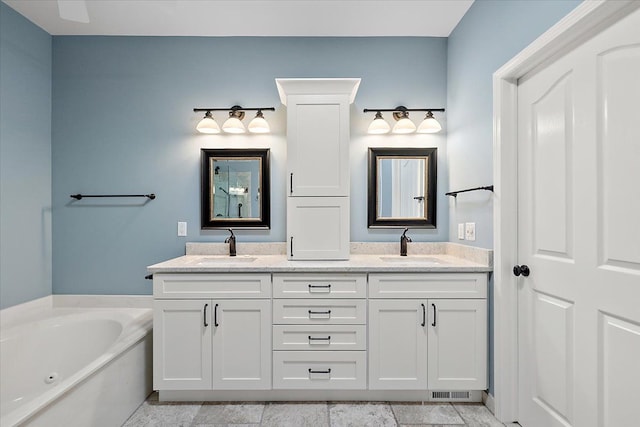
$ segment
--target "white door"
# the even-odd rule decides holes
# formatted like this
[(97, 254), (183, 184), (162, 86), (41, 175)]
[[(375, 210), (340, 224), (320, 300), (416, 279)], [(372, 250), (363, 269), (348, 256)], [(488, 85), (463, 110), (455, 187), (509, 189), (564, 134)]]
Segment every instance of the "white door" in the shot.
[(376, 300), (370, 299), (369, 307), (369, 388), (373, 390), (427, 390), (427, 346), (428, 340), (427, 327), (427, 300)]
[(487, 312), (485, 299), (433, 299), (428, 301), (428, 386), (429, 390), (484, 390), (487, 386)]
[(290, 197), (287, 201), (287, 227), (288, 259), (295, 260), (341, 260), (348, 259), (350, 250), (349, 215), (349, 197)]
[(271, 388), (271, 300), (213, 300), (213, 390), (262, 390)]
[(349, 95), (290, 95), (287, 99), (287, 116), (288, 124), (287, 147), (287, 164), (289, 168), (289, 196), (349, 196), (349, 154), (348, 150), (349, 136)]
[(578, 426), (617, 427), (637, 423), (637, 408), (640, 396), (640, 13), (636, 11), (550, 65), (520, 80), (518, 92), (518, 254), (519, 264), (528, 266), (531, 273), (518, 279), (519, 422), (525, 427)]
[(211, 361), (211, 300), (154, 300), (153, 331), (153, 389), (158, 390), (203, 390), (210, 389), (212, 384)]

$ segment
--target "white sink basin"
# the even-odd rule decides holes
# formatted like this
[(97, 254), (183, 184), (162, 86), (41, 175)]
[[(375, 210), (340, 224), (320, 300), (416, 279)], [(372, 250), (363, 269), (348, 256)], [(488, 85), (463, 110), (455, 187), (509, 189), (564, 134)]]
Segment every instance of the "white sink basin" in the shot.
[(193, 265), (203, 266), (212, 265), (229, 264), (244, 263), (248, 263), (253, 262), (258, 258), (249, 256), (238, 256), (234, 257), (226, 256), (211, 256), (209, 257), (203, 257), (195, 261)]
[(396, 263), (421, 263), (436, 264), (440, 264), (441, 262), (440, 260), (434, 257), (424, 256), (417, 256), (381, 256), (380, 258), (383, 262)]

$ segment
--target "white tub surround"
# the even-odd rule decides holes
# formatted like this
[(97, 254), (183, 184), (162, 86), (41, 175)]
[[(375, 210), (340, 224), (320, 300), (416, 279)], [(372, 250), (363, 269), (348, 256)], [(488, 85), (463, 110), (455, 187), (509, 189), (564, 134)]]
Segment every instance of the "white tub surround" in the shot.
[(282, 248), (285, 244), (272, 244), (258, 249), (256, 244), (238, 245), (239, 256), (225, 256), (226, 244), (187, 244), (187, 255), (148, 267), (154, 278), (154, 388), (160, 390), (160, 400), (411, 400), (480, 401), (487, 382), (486, 365), (487, 338), (486, 311), (487, 280), (491, 267), (491, 251), (445, 243), (412, 243), (407, 257), (400, 257), (398, 243), (352, 243), (350, 260), (335, 261), (289, 261)]
[[(148, 308), (122, 308), (149, 304), (150, 297), (109, 297), (100, 302), (97, 296), (65, 296), (60, 300), (55, 295), (0, 311), (0, 373), (2, 377), (0, 398), (2, 406), (0, 424), (7, 427), (17, 425), (42, 426), (62, 425), (67, 426), (106, 426), (121, 425), (150, 392), (151, 340), (152, 311)], [(62, 305), (66, 302), (73, 306)]]

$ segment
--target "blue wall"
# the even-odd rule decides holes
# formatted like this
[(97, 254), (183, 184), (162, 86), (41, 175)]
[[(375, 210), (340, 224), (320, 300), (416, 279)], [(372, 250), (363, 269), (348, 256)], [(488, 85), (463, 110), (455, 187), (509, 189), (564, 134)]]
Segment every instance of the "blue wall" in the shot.
[[(223, 241), (227, 231), (199, 231), (199, 157), (201, 148), (267, 147), (271, 149), (272, 181), (272, 218), (271, 231), (238, 231), (238, 241), (285, 241), (286, 108), (280, 104), (274, 79), (278, 77), (359, 77), (363, 79), (352, 110), (350, 158), (351, 174), (351, 241), (398, 241), (399, 230), (367, 230), (367, 151), (370, 146), (418, 146), (439, 148), (438, 230), (411, 230), (413, 241), (446, 241), (448, 237), (448, 207), (444, 192), (448, 190), (445, 135), (371, 136), (365, 132), (374, 114), (362, 114), (362, 108), (391, 108), (404, 103), (407, 107), (446, 107), (446, 38), (293, 38), (53, 37), (53, 288), (55, 294), (150, 294), (152, 282), (143, 280), (147, 265), (184, 254), (185, 241)], [(272, 135), (198, 135), (194, 128), (202, 116), (191, 111), (195, 107), (224, 107), (236, 104), (247, 106), (276, 106), (276, 113), (264, 113), (272, 128)], [(73, 201), (68, 195), (75, 193), (157, 193), (156, 201), (131, 200)], [(176, 237), (176, 221), (188, 221), (188, 237)], [(215, 116), (220, 123), (225, 112)]]
[[(509, 0), (476, 0), (448, 39), (448, 55), (447, 101), (449, 108), (447, 113), (448, 127), (447, 147), (451, 189), (454, 190), (493, 184), (492, 117), (493, 113), (492, 82), (493, 73), (579, 4), (579, 0)], [(448, 200), (450, 208), (450, 241), (457, 241), (457, 223), (476, 222), (476, 242), (462, 241), (458, 242), (486, 248), (493, 248), (492, 205), (491, 192), (480, 191), (466, 194)]]
[[(579, 4), (577, 0), (528, 1), (476, 0), (448, 39), (448, 138), (447, 142), (450, 183), (452, 190), (492, 184), (493, 128), (492, 118), (493, 114), (492, 77), (493, 73)], [(493, 248), (493, 206), (490, 193), (482, 191), (465, 194), (449, 200), (450, 214), (450, 240), (488, 248)], [(491, 280), (489, 287), (489, 392), (493, 395), (493, 285)], [(463, 222), (476, 222), (476, 242), (457, 241), (457, 224)]]
[(51, 36), (24, 18), (4, 3), (0, 3), (0, 267), (0, 309), (51, 294), (51, 77), (52, 63)]

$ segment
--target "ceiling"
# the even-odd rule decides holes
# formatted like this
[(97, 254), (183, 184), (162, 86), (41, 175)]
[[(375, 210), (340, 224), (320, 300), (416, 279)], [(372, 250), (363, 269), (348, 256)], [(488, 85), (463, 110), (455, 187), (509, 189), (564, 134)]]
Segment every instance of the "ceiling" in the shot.
[[(1, 0), (52, 35), (124, 35), (147, 36), (418, 36), (447, 37), (455, 27), (472, 4), (474, 0), (235, 0), (231, 1), (221, 0)], [(61, 19), (59, 6), (77, 16), (76, 11), (86, 9), (89, 22), (84, 23)]]

